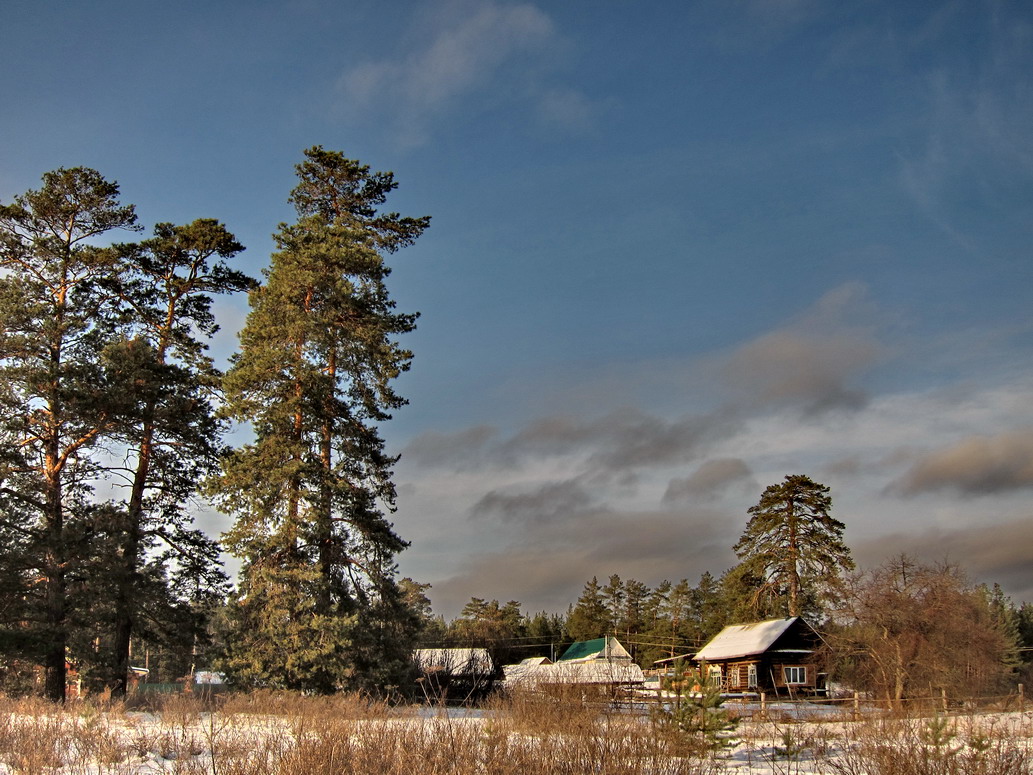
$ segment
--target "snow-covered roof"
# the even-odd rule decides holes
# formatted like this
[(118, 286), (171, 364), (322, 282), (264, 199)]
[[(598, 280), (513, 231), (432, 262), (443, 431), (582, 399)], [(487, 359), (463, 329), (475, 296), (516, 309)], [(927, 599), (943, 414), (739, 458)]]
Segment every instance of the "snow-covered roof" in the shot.
[(528, 659), (518, 665), (504, 666), (505, 677), (503, 683), (506, 688), (521, 687), (555, 684), (586, 684), (609, 685), (640, 684), (644, 681), (644, 676), (640, 667), (636, 663), (596, 661), (573, 661), (538, 664), (527, 664)]
[(539, 667), (543, 665), (551, 665), (552, 663), (548, 657), (541, 656), (527, 658), (516, 664), (505, 665), (503, 668), (504, 677), (503, 682), (507, 685), (514, 685), (523, 682), (526, 676), (533, 672)]
[(656, 660), (652, 663), (655, 665), (662, 665), (667, 663), (676, 662), (680, 660), (687, 660), (694, 656), (692, 652), (688, 653), (677, 655)]
[(532, 657), (526, 658), (518, 664), (526, 667), (531, 666), (536, 666), (553, 664), (552, 660), (544, 656), (538, 656), (536, 657)]
[(437, 648), (435, 649), (417, 649), (414, 654), (415, 661), (418, 667), (425, 672), (443, 672), (455, 675), (488, 674), (493, 672), (492, 660), (487, 650), (483, 648)]
[(764, 653), (797, 621), (799, 617), (788, 617), (726, 627), (700, 650), (693, 658), (697, 661), (709, 661), (730, 659)]

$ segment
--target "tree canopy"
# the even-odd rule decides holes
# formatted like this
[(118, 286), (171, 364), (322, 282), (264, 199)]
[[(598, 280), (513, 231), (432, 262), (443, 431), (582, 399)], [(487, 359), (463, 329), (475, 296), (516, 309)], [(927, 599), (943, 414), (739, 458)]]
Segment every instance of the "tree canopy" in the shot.
[[(170, 636), (183, 632), (181, 615), (190, 593), (222, 582), (213, 541), (190, 527), (191, 515), (183, 508), (217, 458), (220, 426), (213, 416), (211, 393), (218, 375), (204, 356), (205, 340), (215, 329), (209, 294), (237, 291), (250, 281), (219, 263), (209, 274), (205, 263), (213, 254), (225, 259), (242, 249), (220, 223), (208, 219), (183, 227), (160, 224), (153, 239), (140, 244), (110, 244), (110, 233), (138, 230), (134, 208), (119, 201), (119, 187), (90, 168), (78, 167), (45, 173), (42, 186), (0, 206), (0, 393), (0, 499), (4, 508), (3, 527), (11, 539), (1, 559), (10, 597), (18, 600), (8, 621), (20, 657), (44, 666), (46, 697), (62, 701), (66, 688), (66, 664), (71, 660), (88, 679), (124, 692), (130, 639), (145, 619), (169, 624), (147, 629)], [(184, 573), (192, 580), (175, 588), (171, 576)]]
[(773, 598), (784, 600), (786, 614), (793, 616), (820, 612), (823, 601), (834, 595), (842, 580), (842, 574), (854, 568), (849, 549), (843, 541), (844, 524), (831, 516), (832, 503), (829, 488), (803, 475), (787, 475), (782, 482), (767, 487), (756, 505), (747, 510), (751, 517), (734, 549), (741, 562), (741, 573), (754, 575), (758, 581), (753, 594), (755, 608), (762, 608), (765, 601)]
[[(251, 293), (251, 311), (240, 337), (242, 346), (226, 378), (227, 416), (251, 424), (255, 439), (232, 452), (213, 491), (219, 505), (237, 519), (226, 537), (226, 547), (244, 562), (234, 608), (236, 631), (225, 664), (242, 682), (322, 691), (373, 686), (377, 674), (398, 673), (406, 662), (415, 616), (406, 606), (395, 580), (394, 556), (406, 546), (384, 514), (394, 509), (393, 458), (387, 454), (377, 426), (406, 401), (393, 391), (392, 381), (410, 365), (411, 353), (398, 345), (397, 337), (414, 329), (416, 315), (396, 312), (385, 283), (390, 271), (384, 256), (414, 242), (429, 224), (429, 218), (409, 218), (377, 209), (397, 185), (391, 173), (371, 172), (369, 167), (317, 146), (305, 151), (305, 160), (296, 167), (299, 181), (290, 196), (299, 217), (294, 224), (281, 224), (275, 238), (278, 247), (263, 285)], [(280, 658), (282, 643), (293, 643), (293, 660)]]
[(1017, 664), (1018, 631), (1005, 620), (1008, 607), (969, 582), (957, 566), (948, 563), (924, 564), (904, 554), (853, 578), (839, 614), (844, 623), (835, 642), (842, 656), (841, 672), (852, 684), (898, 703), (908, 697), (926, 694), (932, 686), (965, 696), (998, 691)]
[[(16, 662), (42, 668), (44, 695), (58, 702), (65, 697), (67, 665), (73, 665), (90, 688), (126, 692), (134, 640), (172, 650), (160, 669), (163, 679), (182, 677), (217, 619), (222, 666), (239, 685), (321, 692), (351, 689), (380, 692), (411, 683), (412, 651), (422, 630), (422, 646), (486, 646), (500, 664), (610, 634), (618, 636), (642, 665), (693, 652), (728, 623), (779, 616), (807, 616), (844, 646), (840, 675), (896, 701), (935, 685), (965, 694), (993, 689), (1020, 667), (1030, 672), (1033, 607), (1014, 608), (999, 587), (975, 587), (952, 565), (927, 566), (906, 556), (855, 576), (842, 522), (832, 517), (830, 488), (797, 473), (765, 488), (734, 548), (740, 562), (717, 579), (705, 571), (694, 588), (687, 579), (650, 585), (612, 573), (603, 585), (593, 576), (566, 614), (522, 614), (519, 603), (473, 598), (451, 624), (432, 614), (427, 585), (397, 577), (396, 556), (408, 546), (389, 519), (395, 507), (394, 458), (387, 450), (380, 429), (405, 402), (394, 386), (413, 358), (399, 339), (415, 329), (417, 314), (398, 311), (387, 287), (389, 255), (416, 242), (430, 222), (381, 209), (397, 186), (394, 177), (316, 145), (305, 151), (289, 201), (298, 216), (274, 234), (277, 249), (260, 285), (231, 266), (243, 247), (217, 219), (157, 224), (149, 238), (117, 243), (111, 235), (140, 230), (133, 206), (122, 204), (118, 185), (85, 167), (45, 173), (42, 186), (0, 206), (0, 653), (6, 682)], [(228, 374), (219, 373), (205, 351), (215, 330), (214, 296), (249, 290), (250, 311)], [(205, 494), (235, 520), (222, 545), (242, 561), (238, 588), (229, 596), (216, 542), (193, 525), (192, 507), (206, 480)], [(251, 439), (232, 450), (224, 446), (224, 432), (233, 420), (252, 431)]]

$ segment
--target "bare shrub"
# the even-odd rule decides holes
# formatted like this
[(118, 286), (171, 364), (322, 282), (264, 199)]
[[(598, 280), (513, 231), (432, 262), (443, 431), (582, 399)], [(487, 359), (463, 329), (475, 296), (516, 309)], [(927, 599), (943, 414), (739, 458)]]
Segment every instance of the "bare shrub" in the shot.
[(824, 771), (838, 775), (1027, 775), (1033, 772), (1033, 758), (1025, 741), (1016, 740), (1002, 730), (993, 729), (990, 725), (971, 725), (960, 734), (957, 721), (934, 716), (930, 719), (898, 718), (852, 725), (845, 737), (843, 749), (838, 756), (825, 762), (823, 766)]
[(607, 712), (609, 705), (599, 702), (590, 702), (575, 686), (551, 687), (549, 692), (530, 690), (513, 691), (504, 697), (497, 696), (487, 703), (486, 707), (492, 714), (505, 718), (514, 731), (537, 735), (582, 733), (594, 728), (602, 714)]
[(136, 748), (124, 732), (111, 728), (111, 717), (92, 708), (86, 708), (78, 719), (68, 716), (63, 730), (67, 740), (66, 752), (72, 763), (73, 770), (87, 772), (93, 763), (101, 765), (104, 772), (113, 772), (117, 766), (132, 758)]
[[(357, 696), (317, 697), (279, 696), (228, 698), (223, 710), (209, 714), (177, 699), (160, 715), (109, 713), (77, 704), (63, 709), (47, 703), (0, 703), (0, 772), (46, 775), (135, 775), (141, 771), (181, 775), (337, 775), (348, 771), (372, 775), (587, 775), (712, 775), (730, 765), (716, 757), (703, 734), (689, 734), (672, 724), (658, 724), (652, 716), (617, 709), (576, 692), (520, 693), (494, 700), (474, 716), (458, 716), (441, 707), (430, 716), (411, 713)], [(850, 723), (743, 723), (742, 736), (749, 743), (730, 766), (751, 771), (837, 775), (1033, 775), (1030, 739), (1033, 735), (1033, 717), (1027, 714), (910, 718), (897, 716)]]
[(202, 700), (190, 694), (182, 693), (157, 694), (161, 699), (156, 703), (158, 712), (164, 724), (171, 727), (176, 727), (180, 729), (185, 729), (197, 723), (204, 709)]
[(12, 773), (28, 775), (43, 775), (57, 772), (65, 763), (64, 746), (61, 741), (65, 739), (67, 731), (64, 717), (52, 712), (39, 715), (7, 715), (3, 720), (0, 730), (0, 761), (7, 765)]
[(929, 567), (903, 554), (870, 571), (855, 576), (849, 584), (840, 614), (850, 623), (840, 631), (830, 635), (844, 658), (837, 671), (841, 678), (856, 687), (882, 697), (901, 710), (906, 701), (937, 694), (941, 689), (952, 698), (966, 698), (1001, 692), (1010, 677), (1014, 643), (984, 593), (972, 585), (956, 565), (945, 563)]
[(311, 705), (312, 700), (296, 693), (270, 690), (258, 690), (244, 694), (229, 694), (224, 697), (221, 706), (223, 712), (233, 714), (268, 715), (284, 716), (301, 715), (304, 708)]

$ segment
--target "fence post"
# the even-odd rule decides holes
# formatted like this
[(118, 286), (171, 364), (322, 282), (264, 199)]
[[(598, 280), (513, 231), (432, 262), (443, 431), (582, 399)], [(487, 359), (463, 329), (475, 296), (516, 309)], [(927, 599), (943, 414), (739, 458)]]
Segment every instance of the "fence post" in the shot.
[(853, 720), (856, 721), (859, 719), (860, 714), (859, 709), (859, 692), (855, 690), (853, 694)]
[(766, 692), (762, 691), (760, 694), (760, 715), (761, 719), (765, 718), (766, 714)]
[(948, 709), (947, 691), (946, 688), (941, 688), (941, 697), (942, 709), (944, 713), (947, 713)]

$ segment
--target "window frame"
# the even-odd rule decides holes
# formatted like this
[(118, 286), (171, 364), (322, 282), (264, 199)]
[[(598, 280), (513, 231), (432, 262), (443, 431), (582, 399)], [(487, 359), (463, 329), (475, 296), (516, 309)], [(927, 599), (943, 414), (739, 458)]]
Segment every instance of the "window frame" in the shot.
[[(807, 667), (802, 665), (783, 665), (783, 677), (784, 681), (787, 686), (796, 685), (803, 685), (807, 683)], [(795, 675), (799, 672), (800, 680), (790, 680), (790, 675)]]
[(721, 688), (723, 685), (723, 671), (721, 665), (709, 665), (708, 670), (707, 681), (709, 685)]

